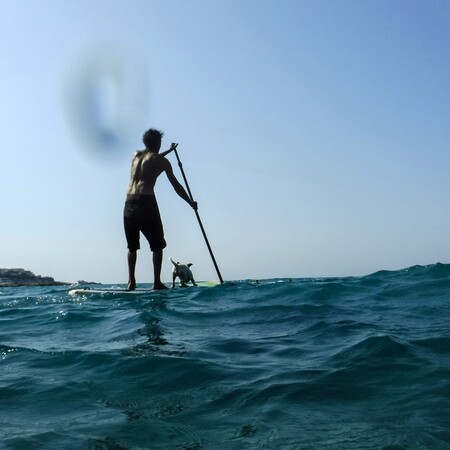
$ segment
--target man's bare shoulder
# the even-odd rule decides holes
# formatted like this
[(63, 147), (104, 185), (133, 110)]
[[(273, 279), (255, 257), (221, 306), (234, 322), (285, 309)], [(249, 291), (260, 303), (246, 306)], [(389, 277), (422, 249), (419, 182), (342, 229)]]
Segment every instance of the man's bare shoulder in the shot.
[(159, 167), (164, 170), (169, 167), (171, 167), (169, 160), (167, 160), (165, 156), (148, 150), (139, 150), (134, 152), (134, 156), (133, 160), (142, 159), (142, 161), (145, 166), (149, 165), (155, 167)]
[(151, 157), (150, 157), (152, 161), (153, 162), (157, 165), (165, 170), (168, 167), (170, 167), (170, 163), (168, 159), (163, 155), (155, 153), (153, 153)]
[(135, 158), (142, 161), (142, 170), (146, 177), (150, 173), (158, 173), (164, 172), (170, 170), (170, 162), (163, 156), (153, 152), (147, 152), (140, 158)]
[(138, 150), (133, 153), (133, 158), (139, 157), (143, 155), (146, 151), (147, 150)]

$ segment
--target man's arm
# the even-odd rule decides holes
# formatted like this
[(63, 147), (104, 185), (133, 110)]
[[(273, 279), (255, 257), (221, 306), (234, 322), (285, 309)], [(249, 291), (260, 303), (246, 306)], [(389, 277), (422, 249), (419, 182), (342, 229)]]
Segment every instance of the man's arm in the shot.
[(177, 148), (178, 143), (172, 143), (170, 148), (167, 150), (159, 154), (162, 156), (165, 156)]
[(189, 196), (183, 186), (179, 182), (175, 176), (173, 172), (172, 166), (168, 160), (164, 158), (164, 170), (169, 180), (177, 194), (189, 204), (193, 209), (197, 210), (197, 202), (190, 200)]

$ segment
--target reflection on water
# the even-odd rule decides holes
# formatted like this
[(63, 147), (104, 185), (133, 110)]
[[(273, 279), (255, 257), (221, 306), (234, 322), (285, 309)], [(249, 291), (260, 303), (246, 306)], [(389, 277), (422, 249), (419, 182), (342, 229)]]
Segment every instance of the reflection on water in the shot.
[(158, 347), (160, 346), (167, 345), (168, 341), (164, 337), (163, 333), (159, 325), (162, 319), (155, 317), (151, 317), (146, 320), (143, 328), (139, 329), (139, 335), (147, 337), (148, 341), (146, 342), (150, 345)]
[(163, 327), (163, 320), (158, 315), (158, 310), (164, 310), (165, 306), (165, 301), (154, 301), (149, 309), (141, 312), (141, 319), (144, 325), (136, 332), (147, 340), (140, 342), (134, 346), (123, 350), (122, 354), (129, 356), (140, 356), (160, 354), (159, 355), (182, 357), (186, 355), (186, 350), (177, 345), (171, 343), (166, 339)]

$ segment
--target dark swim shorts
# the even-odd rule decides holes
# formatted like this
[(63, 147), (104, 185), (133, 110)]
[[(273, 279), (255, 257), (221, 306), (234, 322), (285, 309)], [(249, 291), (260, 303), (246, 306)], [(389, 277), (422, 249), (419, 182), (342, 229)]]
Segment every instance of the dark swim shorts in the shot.
[(154, 195), (133, 195), (127, 197), (124, 209), (124, 227), (129, 251), (135, 251), (140, 248), (139, 233), (141, 231), (149, 243), (150, 247), (153, 252), (161, 250), (167, 246), (164, 237), (163, 227), (157, 202)]

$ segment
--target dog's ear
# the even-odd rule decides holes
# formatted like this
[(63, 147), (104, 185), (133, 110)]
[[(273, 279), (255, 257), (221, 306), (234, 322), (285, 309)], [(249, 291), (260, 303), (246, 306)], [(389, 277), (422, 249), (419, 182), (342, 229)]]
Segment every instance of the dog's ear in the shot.
[(189, 267), (193, 265), (192, 263), (188, 263), (187, 266)]

